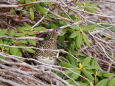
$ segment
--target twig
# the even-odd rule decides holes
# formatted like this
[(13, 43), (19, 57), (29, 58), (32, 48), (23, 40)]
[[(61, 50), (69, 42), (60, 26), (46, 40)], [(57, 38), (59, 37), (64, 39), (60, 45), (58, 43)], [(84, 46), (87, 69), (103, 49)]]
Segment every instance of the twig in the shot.
[(11, 85), (14, 86), (27, 86), (25, 85), (19, 84), (10, 80), (5, 79), (1, 77), (0, 78), (0, 82), (6, 83)]
[(16, 46), (12, 46), (4, 44), (0, 44), (0, 46), (3, 46), (13, 48), (24, 48), (22, 49), (30, 48), (38, 50), (42, 50), (43, 51), (45, 50), (58, 52), (61, 50), (56, 49), (58, 50), (48, 49), (43, 49), (35, 47), (26, 47)]
[(33, 28), (39, 25), (40, 21), (41, 23), (45, 17), (44, 15), (36, 24), (31, 27)]
[(33, 37), (29, 36), (31, 37), (16, 37), (4, 36), (0, 36), (0, 38), (3, 38), (15, 40), (23, 40), (27, 39), (36, 40), (41, 40), (39, 41), (45, 40), (43, 38)]
[(9, 8), (22, 7), (30, 5), (33, 5), (39, 3), (46, 2), (50, 2), (59, 3), (55, 0), (40, 0), (38, 1), (29, 3), (16, 5), (12, 5), (0, 4), (0, 7)]
[(106, 2), (115, 3), (115, 0), (105, 0)]

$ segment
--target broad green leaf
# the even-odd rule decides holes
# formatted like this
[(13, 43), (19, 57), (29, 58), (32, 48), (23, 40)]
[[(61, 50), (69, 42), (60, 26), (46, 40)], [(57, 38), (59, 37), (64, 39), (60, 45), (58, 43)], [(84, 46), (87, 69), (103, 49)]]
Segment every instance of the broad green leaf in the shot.
[(29, 44), (35, 46), (36, 46), (36, 41), (32, 40), (28, 40)]
[(85, 66), (86, 66), (90, 64), (91, 58), (92, 57), (87, 57), (83, 60), (82, 65)]
[(102, 71), (97, 71), (97, 76), (103, 77), (102, 76)]
[(95, 85), (97, 86), (109, 86), (107, 85), (109, 80), (110, 79), (104, 79), (102, 80)]
[(11, 55), (22, 56), (21, 51), (17, 48), (10, 48), (10, 53)]
[(111, 79), (108, 83), (108, 86), (115, 86), (115, 78)]
[(22, 33), (17, 33), (13, 35), (16, 37), (21, 37), (25, 35)]
[(115, 28), (110, 25), (106, 24), (101, 24), (102, 26), (106, 27), (112, 31), (115, 32)]
[(18, 42), (19, 44), (23, 44), (27, 43), (27, 40), (19, 40)]
[(31, 29), (31, 26), (26, 23), (23, 23), (25, 24), (21, 27), (17, 27), (17, 30), (20, 32), (31, 31), (32, 27)]
[(25, 2), (25, 0), (19, 0), (19, 3), (24, 4)]
[(2, 36), (6, 34), (7, 33), (7, 29), (0, 29), (0, 36)]
[(33, 1), (29, 0), (25, 0), (25, 3), (31, 3)]
[(34, 50), (30, 48), (25, 48), (24, 50), (28, 51), (30, 53), (35, 53), (35, 50)]
[(31, 6), (31, 8), (29, 8), (29, 16), (31, 20), (34, 20), (34, 10)]
[(64, 25), (70, 23), (64, 20), (60, 20), (58, 21), (60, 25)]
[(71, 49), (69, 49), (71, 53), (73, 52), (76, 46), (76, 44), (74, 40), (72, 43), (71, 41), (70, 48)]
[(85, 76), (90, 80), (93, 81), (94, 79), (91, 73), (85, 69), (82, 70), (82, 71)]
[(66, 56), (67, 60), (73, 65), (76, 66), (76, 62), (74, 58), (71, 56)]
[(46, 29), (45, 27), (39, 26), (37, 27), (35, 27), (34, 30), (37, 31), (42, 31)]
[(99, 69), (101, 67), (99, 67), (95, 58), (92, 58), (91, 62), (91, 66), (90, 69)]
[(29, 24), (25, 23), (24, 24), (25, 29), (23, 30), (30, 30), (31, 28), (31, 26)]
[(35, 2), (37, 0), (32, 0), (30, 1)]
[(74, 20), (76, 20), (77, 17), (75, 16), (77, 15), (71, 14), (70, 17)]
[(74, 37), (78, 36), (79, 32), (77, 31), (73, 32), (72, 31), (72, 35), (71, 33), (70, 38), (76, 38)]
[(80, 77), (80, 73), (82, 73), (75, 68), (72, 68), (72, 69), (64, 71), (65, 73), (66, 74), (72, 78), (74, 80), (75, 80)]
[(29, 31), (28, 35), (31, 36), (35, 36), (35, 33), (31, 31)]
[(65, 70), (64, 73), (68, 75), (69, 74), (72, 72), (68, 70)]
[(71, 26), (70, 28), (71, 30), (75, 30), (79, 31), (79, 26), (75, 25), (77, 26)]
[(79, 30), (78, 35), (76, 39), (76, 44), (77, 48), (80, 48), (82, 44), (82, 41), (83, 37), (81, 32)]
[(96, 12), (96, 9), (94, 8), (90, 8), (87, 7), (83, 9), (87, 11), (89, 12), (94, 13)]
[(0, 43), (3, 44), (3, 40), (1, 39), (0, 38)]
[(47, 13), (46, 9), (42, 6), (40, 4), (36, 4), (38, 5), (35, 5), (35, 7), (37, 11), (38, 12), (44, 15), (48, 14)]
[(83, 39), (85, 44), (89, 47), (90, 47), (90, 44), (88, 40), (86, 35), (84, 33), (83, 35)]
[(77, 79), (81, 76), (80, 75), (81, 72), (76, 69), (78, 68), (72, 68), (71, 71), (72, 74), (70, 75), (72, 79), (76, 80)]
[(92, 24), (87, 24), (89, 25), (84, 25), (80, 27), (83, 28), (83, 31), (88, 33), (90, 31), (94, 29), (96, 29), (96, 25)]
[(110, 77), (115, 76), (115, 74), (114, 73), (110, 73), (106, 71), (103, 71), (101, 72), (104, 77)]
[(70, 80), (72, 79), (67, 79), (66, 81), (73, 86), (77, 86), (75, 82), (76, 81)]
[(8, 35), (13, 37), (13, 35), (14, 37), (16, 33), (15, 30), (8, 30), (8, 34), (7, 32)]
[(80, 82), (76, 82), (80, 85), (78, 86), (89, 86), (88, 83), (84, 83), (79, 81)]
[(71, 64), (67, 62), (63, 61), (60, 63), (61, 66), (69, 68), (73, 68), (74, 66), (74, 68), (76, 67)]
[(78, 51), (77, 53), (76, 50), (74, 54), (81, 56), (87, 56), (81, 52)]
[(57, 28), (57, 25), (55, 23), (51, 22), (50, 21), (47, 25), (48, 28)]
[(77, 2), (76, 5), (81, 6), (83, 6), (83, 3), (81, 3)]
[(0, 60), (4, 60), (5, 58), (6, 57), (0, 56)]

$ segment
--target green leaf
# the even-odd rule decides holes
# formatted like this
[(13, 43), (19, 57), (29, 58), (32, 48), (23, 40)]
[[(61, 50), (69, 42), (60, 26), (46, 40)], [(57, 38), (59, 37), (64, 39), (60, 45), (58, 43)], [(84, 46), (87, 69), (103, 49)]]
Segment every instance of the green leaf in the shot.
[(46, 29), (45, 27), (39, 26), (37, 27), (35, 27), (34, 30), (37, 31), (42, 31)]
[(92, 24), (87, 24), (89, 25), (84, 25), (80, 27), (83, 28), (83, 31), (89, 33), (89, 31), (96, 29), (96, 25)]
[(32, 0), (30, 1), (35, 2), (37, 0)]
[(61, 66), (69, 68), (74, 68), (76, 67), (71, 64), (64, 61), (63, 60), (60, 64)]
[(78, 3), (74, 3), (79, 6), (83, 6), (83, 3), (82, 3), (76, 2)]
[(82, 65), (85, 66), (86, 66), (90, 64), (91, 58), (92, 57), (87, 57), (83, 60)]
[(35, 36), (35, 33), (31, 31), (29, 31), (28, 35), (31, 36)]
[(28, 51), (30, 53), (35, 53), (35, 50), (34, 50), (30, 48), (25, 48), (24, 50)]
[(89, 47), (90, 47), (90, 44), (86, 35), (84, 33), (83, 35), (83, 39), (85, 44)]
[(19, 40), (18, 43), (21, 44), (26, 44), (27, 42), (27, 40)]
[(106, 71), (102, 71), (101, 74), (102, 72), (102, 76), (107, 77), (111, 77), (115, 76), (115, 74), (114, 73), (110, 73)]
[(36, 46), (36, 41), (32, 40), (28, 40), (29, 44), (34, 45), (32, 46)]
[(6, 57), (0, 56), (0, 60), (4, 60), (5, 58)]
[(70, 52), (73, 52), (76, 46), (76, 44), (74, 40), (72, 43), (71, 41), (70, 47), (69, 51), (70, 49)]
[(74, 31), (76, 32), (72, 32), (72, 35), (71, 33), (70, 38), (75, 38), (77, 35), (78, 37), (79, 31)]
[(60, 25), (63, 25), (68, 24), (70, 23), (64, 20), (60, 20), (58, 21)]
[(96, 58), (92, 58), (91, 63), (91, 67), (88, 68), (92, 69), (99, 69), (100, 68), (97, 63)]
[(7, 32), (8, 35), (13, 37), (13, 35), (14, 37), (16, 33), (15, 30), (8, 30), (8, 34)]
[(82, 73), (75, 68), (71, 68), (73, 69), (63, 71), (66, 73), (64, 74), (66, 74), (74, 80), (78, 79), (80, 77), (80, 73)]
[(85, 76), (90, 80), (93, 81), (94, 79), (90, 72), (85, 69), (82, 70), (82, 71)]
[(96, 9), (94, 8), (90, 8), (87, 7), (83, 9), (86, 10), (88, 12), (95, 13), (96, 11)]
[(25, 0), (20, 0), (19, 3), (24, 4), (25, 2)]
[(107, 85), (109, 80), (110, 79), (104, 79), (102, 80), (95, 85), (97, 86), (109, 86)]
[(66, 56), (67, 60), (73, 65), (76, 66), (76, 60), (71, 56)]
[(16, 37), (21, 37), (25, 35), (22, 33), (17, 33), (13, 35)]
[(7, 29), (0, 29), (0, 36), (2, 36), (6, 34), (7, 33)]
[(31, 3), (33, 1), (29, 0), (25, 0), (25, 3)]
[(21, 51), (17, 48), (8, 48), (10, 49), (10, 53), (11, 55), (22, 56)]
[(79, 86), (89, 86), (88, 83), (78, 82)]
[(108, 83), (108, 86), (115, 86), (115, 78), (111, 79)]
[(75, 68), (71, 69), (72, 70), (71, 73), (73, 74), (70, 75), (72, 79), (76, 80), (77, 79), (80, 77), (80, 73), (82, 73)]
[(73, 30), (79, 31), (79, 26), (75, 25), (77, 26), (71, 26), (70, 29)]
[(71, 14), (70, 17), (74, 20), (76, 20), (77, 17), (75, 16), (77, 15)]
[(51, 22), (50, 21), (47, 25), (48, 28), (57, 28), (57, 25), (55, 23)]
[(26, 23), (24, 23), (23, 27), (17, 27), (17, 30), (20, 32), (31, 31), (32, 27), (31, 29), (31, 26)]
[(25, 29), (23, 30), (30, 30), (31, 26), (29, 24), (25, 23), (24, 24)]
[(29, 8), (29, 16), (31, 20), (34, 20), (34, 10), (31, 6), (31, 8)]
[(44, 15), (48, 14), (47, 13), (46, 9), (39, 4), (35, 5), (35, 7), (37, 11), (38, 12)]
[(79, 30), (78, 35), (76, 39), (76, 44), (77, 48), (80, 48), (81, 46), (83, 37), (80, 31)]
[[(30, 0), (25, 0), (25, 4), (28, 3), (32, 3), (32, 1)], [(32, 6), (31, 5), (27, 5), (26, 8), (31, 8)]]

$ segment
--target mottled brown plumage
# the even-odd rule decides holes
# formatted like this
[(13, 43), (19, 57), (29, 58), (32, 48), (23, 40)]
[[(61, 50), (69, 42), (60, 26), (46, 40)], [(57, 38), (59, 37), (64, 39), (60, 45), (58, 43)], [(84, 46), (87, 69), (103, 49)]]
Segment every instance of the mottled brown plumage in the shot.
[(42, 62), (43, 62), (47, 64), (54, 64), (55, 62), (56, 57), (57, 53), (58, 52), (52, 51), (50, 51), (56, 49), (56, 44), (57, 38), (58, 32), (57, 34), (57, 29), (55, 29), (51, 31), (44, 34), (47, 34), (45, 38), (47, 38), (45, 40), (37, 43), (37, 47), (41, 49), (49, 49), (47, 50), (37, 50), (36, 54), (34, 56), (35, 58)]

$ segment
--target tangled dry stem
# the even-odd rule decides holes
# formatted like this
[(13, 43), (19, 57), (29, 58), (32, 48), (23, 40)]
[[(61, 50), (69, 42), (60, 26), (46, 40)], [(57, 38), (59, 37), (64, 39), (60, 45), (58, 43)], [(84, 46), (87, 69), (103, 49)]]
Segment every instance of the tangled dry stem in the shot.
[[(5, 60), (0, 60), (0, 84), (2, 84), (2, 86), (10, 86), (8, 85), (15, 86), (47, 86), (48, 84), (52, 84), (57, 86), (61, 86), (65, 85), (67, 86), (71, 86), (69, 83), (62, 79), (58, 76), (52, 72), (50, 73), (43, 71), (40, 70), (38, 66), (42, 66), (45, 68), (51, 68), (51, 65), (47, 65), (36, 60), (31, 58), (32, 59), (28, 59), (20, 57), (19, 57), (12, 55), (8, 55), (4, 53), (0, 52), (0, 56), (6, 57), (5, 58)], [(111, 31), (104, 28), (104, 31), (102, 28), (103, 32), (108, 34), (112, 37), (103, 37), (104, 33), (103, 35), (99, 30), (91, 32), (89, 36), (89, 40), (91, 44), (91, 48), (87, 47), (84, 44), (83, 47), (82, 46), (81, 51), (85, 54), (96, 58), (98, 63), (101, 67), (102, 70), (105, 70), (111, 72), (114, 68), (115, 70), (115, 59), (111, 58), (114, 57), (115, 57), (115, 43), (113, 39), (112, 38), (114, 34)], [(63, 0), (56, 0), (58, 1), (54, 4), (58, 5), (60, 11), (60, 9), (69, 17), (67, 18), (63, 17), (57, 13), (54, 12), (50, 9), (46, 10), (51, 13), (59, 19), (60, 19), (71, 22), (72, 24), (65, 25), (59, 28), (66, 28), (74, 25), (87, 23), (91, 23), (96, 24), (100, 26), (102, 24), (98, 23), (95, 23), (98, 19), (100, 16), (105, 18), (115, 18), (115, 16), (110, 16), (97, 13), (90, 13), (82, 10), (78, 10), (79, 6), (74, 5), (74, 3), (69, 4), (67, 3)], [(0, 19), (0, 24), (6, 26), (4, 27), (15, 28), (12, 24), (7, 22), (6, 20), (9, 20), (14, 21), (18, 23), (20, 21), (20, 23), (29, 21), (29, 23), (32, 23), (31, 20), (26, 19), (28, 18), (22, 18), (22, 22), (18, 15), (16, 15), (14, 16), (1, 13), (0, 14), (1, 15), (5, 17), (1, 18)], [(70, 18), (69, 14), (69, 10), (71, 10), (71, 11), (82, 19), (81, 21), (77, 22)], [(32, 3), (23, 5), (0, 5), (2, 7), (21, 7), (29, 5), (32, 5), (41, 2), (36, 2)], [(65, 68), (59, 67), (55, 65), (52, 66), (54, 66), (52, 69), (52, 70), (60, 72), (62, 72), (63, 69), (67, 69)], [(36, 66), (25, 63), (24, 60), (34, 61), (34, 62), (38, 64), (43, 64), (41, 65)], [(25, 47), (13, 46), (11, 46), (2, 44), (0, 45), (9, 47), (18, 48), (25, 48)], [(45, 19), (45, 17), (42, 17), (41, 20), (36, 23), (33, 27), (37, 26), (37, 25)], [(9, 38), (15, 40), (20, 38), (6, 37), (0, 37), (1, 38)], [(21, 39), (28, 39), (23, 37), (22, 37)], [(53, 50), (58, 52), (61, 50)], [(70, 54), (69, 53), (65, 51), (62, 52)], [(33, 47), (26, 47), (27, 48), (35, 48)], [(16, 17), (18, 20), (14, 20)], [(72, 55), (71, 56), (75, 58), (77, 58)], [(95, 18), (90, 18), (92, 17), (97, 17)], [(113, 25), (115, 24), (111, 24), (109, 25)], [(110, 0), (105, 0), (108, 1)], [(42, 1), (44, 0), (40, 0)], [(109, 24), (108, 22), (107, 24)], [(1, 25), (0, 27), (2, 27)], [(91, 15), (93, 16), (90, 16)], [(2, 21), (4, 22), (1, 22)]]

